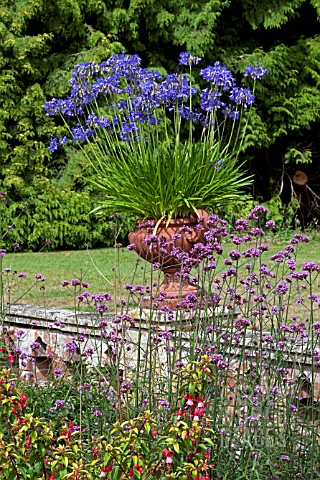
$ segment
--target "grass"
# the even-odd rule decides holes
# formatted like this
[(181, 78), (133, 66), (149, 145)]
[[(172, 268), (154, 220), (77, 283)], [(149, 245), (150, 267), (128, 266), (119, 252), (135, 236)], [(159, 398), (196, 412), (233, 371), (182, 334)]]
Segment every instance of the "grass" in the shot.
[[(74, 294), (61, 286), (62, 281), (77, 278), (89, 283), (87, 290), (91, 293), (97, 293), (108, 292), (121, 297), (124, 283), (144, 284), (148, 282), (146, 274), (150, 265), (138, 258), (136, 254), (121, 247), (104, 249), (90, 250), (26, 253), (7, 254), (3, 259), (3, 268), (12, 268), (7, 278), (10, 279), (10, 302), (15, 303), (20, 303), (62, 308), (73, 308), (74, 300)], [(319, 240), (314, 238), (307, 244), (302, 244), (298, 260), (298, 268), (305, 261), (313, 261), (320, 264)], [(269, 254), (264, 255), (265, 260), (287, 244), (286, 242), (273, 241), (269, 243)], [(27, 273), (27, 279), (12, 277), (12, 271)], [(34, 275), (39, 273), (46, 278), (46, 282), (35, 282)], [(235, 245), (225, 244), (225, 251), (231, 250)]]
[[(71, 291), (61, 285), (63, 280), (79, 279), (89, 283), (87, 290), (91, 293), (114, 292), (115, 284), (119, 295), (119, 290), (123, 284), (131, 282), (136, 263), (137, 255), (122, 248), (118, 249), (109, 248), (89, 251), (85, 250), (31, 253), (21, 253), (7, 254), (3, 261), (3, 268), (9, 268), (13, 271), (22, 272), (27, 275), (27, 279), (14, 277), (15, 281), (11, 288), (10, 294), (12, 303), (20, 303), (38, 305), (49, 307), (73, 308), (73, 295)], [(34, 274), (40, 274), (46, 279), (45, 283), (39, 282), (35, 284)], [(31, 284), (35, 287), (30, 289)]]

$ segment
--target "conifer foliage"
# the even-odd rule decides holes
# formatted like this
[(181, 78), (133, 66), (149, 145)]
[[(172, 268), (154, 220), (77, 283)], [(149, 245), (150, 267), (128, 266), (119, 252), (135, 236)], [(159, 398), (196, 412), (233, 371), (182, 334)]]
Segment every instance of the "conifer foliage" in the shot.
[[(284, 171), (290, 179), (301, 162), (310, 179), (320, 174), (319, 161), (320, 143), (318, 137), (320, 109), (320, 0), (243, 0), (233, 2), (229, 0), (206, 0), (177, 2), (173, 0), (128, 0), (121, 2), (113, 0), (1, 0), (0, 12), (0, 183), (15, 206), (25, 202), (29, 206), (23, 237), (19, 239), (25, 248), (35, 248), (37, 241), (30, 241), (32, 231), (39, 240), (46, 235), (35, 218), (46, 216), (58, 207), (60, 213), (52, 230), (55, 246), (73, 245), (79, 247), (96, 227), (96, 221), (87, 215), (95, 205), (94, 195), (87, 183), (87, 166), (84, 159), (69, 151), (51, 154), (47, 147), (50, 137), (62, 133), (62, 125), (45, 116), (43, 105), (49, 98), (63, 96), (67, 91), (68, 82), (74, 64), (90, 60), (99, 62), (110, 55), (125, 50), (129, 53), (137, 53), (143, 58), (144, 66), (153, 66), (169, 72), (173, 70), (178, 54), (184, 50), (203, 57), (206, 64), (219, 61), (240, 74), (246, 64), (259, 62), (270, 71), (268, 77), (255, 91), (259, 100), (250, 122), (244, 146), (244, 158), (252, 172), (256, 174), (255, 190), (266, 199), (270, 196), (270, 183), (275, 184), (277, 188)], [(112, 241), (105, 232), (96, 235), (95, 244), (105, 244)], [(86, 232), (84, 236), (71, 238), (63, 232), (76, 232), (78, 227)], [(73, 222), (70, 228), (70, 201), (71, 197), (79, 199), (73, 202)]]

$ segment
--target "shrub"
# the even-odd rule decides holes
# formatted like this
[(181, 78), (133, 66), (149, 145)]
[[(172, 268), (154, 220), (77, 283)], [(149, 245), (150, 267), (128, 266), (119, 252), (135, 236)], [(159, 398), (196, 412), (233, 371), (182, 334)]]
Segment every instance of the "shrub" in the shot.
[[(110, 217), (103, 215), (98, 219), (90, 213), (94, 206), (93, 195), (88, 188), (81, 191), (75, 191), (69, 188), (62, 189), (51, 182), (47, 180), (44, 185), (36, 190), (30, 189), (29, 195), (25, 195), (24, 205), (20, 202), (11, 202), (6, 193), (2, 192), (1, 215), (1, 229), (7, 233), (2, 242), (3, 246), (9, 251), (15, 248), (14, 244), (18, 243), (21, 250), (31, 250), (36, 251), (44, 247), (46, 240), (50, 240), (49, 248), (54, 249), (74, 248), (83, 249), (87, 244), (91, 247), (104, 247), (113, 246), (115, 237), (123, 241), (132, 225), (125, 217), (114, 216)], [(8, 224), (12, 230), (7, 231)]]
[[(153, 475), (158, 478), (233, 479), (241, 480), (259, 478), (264, 480), (300, 478), (314, 480), (319, 476), (319, 371), (320, 362), (319, 339), (319, 281), (320, 267), (313, 261), (298, 263), (299, 246), (309, 241), (305, 235), (297, 234), (280, 250), (269, 258), (265, 230), (274, 227), (274, 221), (266, 220), (267, 208), (256, 205), (247, 217), (235, 221), (235, 228), (230, 230), (226, 222), (213, 215), (207, 220), (206, 244), (196, 244), (188, 257), (176, 249), (175, 254), (181, 265), (180, 275), (198, 288), (198, 294), (189, 294), (178, 302), (178, 310), (171, 310), (166, 303), (166, 293), (159, 289), (162, 275), (158, 264), (152, 264), (147, 283), (126, 283), (123, 298), (115, 306), (115, 315), (110, 316), (107, 311), (114, 300), (109, 293), (90, 294), (88, 285), (75, 280), (63, 282), (64, 286), (73, 289), (78, 304), (92, 310), (92, 330), (79, 322), (72, 338), (63, 347), (69, 359), (62, 368), (54, 365), (46, 383), (38, 383), (33, 371), (21, 383), (23, 390), (30, 400), (24, 407), (24, 413), (40, 418), (44, 415), (50, 420), (54, 438), (60, 439), (62, 429), (69, 432), (68, 448), (77, 450), (77, 468), (93, 476), (105, 476), (113, 479), (133, 477), (146, 479)], [(11, 355), (21, 363), (35, 361), (30, 349), (22, 353), (18, 338)], [(154, 298), (148, 311), (142, 308), (143, 299), (150, 296)], [(226, 249), (225, 238), (232, 242), (233, 248)], [(131, 309), (132, 301), (138, 301), (136, 309)], [(153, 242), (162, 242), (155, 236), (151, 236)]]

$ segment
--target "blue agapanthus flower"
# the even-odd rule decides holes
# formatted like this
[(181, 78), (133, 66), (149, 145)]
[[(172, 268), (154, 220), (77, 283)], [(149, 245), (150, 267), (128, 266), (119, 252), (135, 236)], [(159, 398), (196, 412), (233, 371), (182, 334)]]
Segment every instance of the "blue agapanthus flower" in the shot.
[(205, 80), (210, 83), (214, 86), (218, 87), (222, 87), (223, 91), (232, 88), (235, 84), (235, 80), (232, 75), (230, 71), (224, 66), (220, 66), (220, 62), (216, 61), (214, 66), (209, 66), (204, 69), (200, 70), (200, 76)]
[[(157, 70), (142, 68), (140, 56), (122, 53), (113, 55), (103, 63), (87, 62), (75, 66), (70, 83), (70, 92), (68, 97), (64, 99), (53, 98), (44, 105), (47, 116), (59, 114), (64, 118), (65, 124), (69, 124), (69, 136), (52, 137), (48, 148), (53, 152), (68, 142), (95, 142), (99, 145), (104, 145), (104, 154), (109, 148), (113, 155), (123, 141), (130, 143), (134, 149), (134, 144), (144, 142), (149, 144), (154, 131), (158, 141), (162, 141), (159, 132), (163, 132), (174, 118), (174, 128), (181, 128), (182, 123), (189, 123), (191, 131), (198, 132), (198, 137), (205, 138), (206, 133), (211, 142), (215, 135), (223, 142), (218, 129), (224, 133), (229, 131), (223, 128), (224, 122), (235, 122), (240, 120), (242, 109), (252, 105), (256, 99), (250, 89), (237, 86), (236, 81), (229, 69), (217, 62), (200, 70), (200, 77), (207, 83), (201, 90), (192, 85), (189, 76), (179, 72), (170, 73), (163, 77)], [(255, 80), (260, 79), (268, 73), (260, 64), (247, 66), (243, 75)], [(197, 65), (202, 59), (187, 52), (182, 52), (179, 58), (179, 64), (188, 66)], [(228, 139), (225, 144), (231, 144)]]
[(247, 77), (249, 76), (250, 77), (255, 80), (259, 80), (266, 76), (268, 74), (268, 70), (266, 68), (262, 67), (260, 63), (258, 63), (254, 66), (251, 64), (246, 67), (244, 71), (244, 76)]
[(187, 52), (184, 52), (180, 54), (179, 59), (179, 65), (190, 65), (188, 66), (196, 65), (202, 60), (200, 57), (194, 56)]
[(254, 103), (255, 98), (250, 89), (245, 88), (241, 87), (241, 88), (237, 87), (233, 87), (229, 96), (230, 100), (234, 101), (235, 103), (243, 105), (245, 107)]

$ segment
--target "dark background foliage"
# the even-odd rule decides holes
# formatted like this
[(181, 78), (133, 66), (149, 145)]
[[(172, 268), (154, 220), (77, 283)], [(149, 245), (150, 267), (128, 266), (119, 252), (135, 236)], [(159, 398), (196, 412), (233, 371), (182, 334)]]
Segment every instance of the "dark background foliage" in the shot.
[[(319, 215), (317, 197), (320, 193), (319, 142), (320, 91), (320, 0), (206, 0), (178, 2), (174, 0), (1, 0), (0, 12), (0, 185), (7, 192), (9, 208), (5, 209), (4, 221), (23, 204), (29, 206), (15, 237), (25, 249), (39, 248), (48, 237), (55, 248), (82, 248), (85, 242), (95, 246), (107, 246), (114, 242), (113, 227), (115, 219), (97, 219), (88, 215), (96, 203), (97, 195), (86, 181), (88, 167), (82, 157), (71, 149), (52, 154), (47, 149), (48, 139), (62, 127), (58, 122), (45, 116), (43, 106), (45, 100), (66, 94), (73, 64), (88, 60), (101, 61), (111, 54), (123, 51), (140, 54), (145, 66), (161, 67), (169, 71), (176, 69), (178, 56), (182, 50), (204, 57), (203, 66), (218, 60), (239, 74), (245, 65), (259, 60), (270, 74), (256, 90), (257, 100), (255, 114), (246, 140), (244, 156), (247, 167), (256, 176), (251, 194), (259, 201), (280, 197), (286, 203), (290, 202), (295, 184), (291, 181), (296, 170), (303, 170), (308, 176), (309, 198), (303, 199), (304, 192), (297, 192), (304, 206), (300, 213), (304, 214), (303, 223)], [(129, 228), (126, 220), (124, 231)]]

